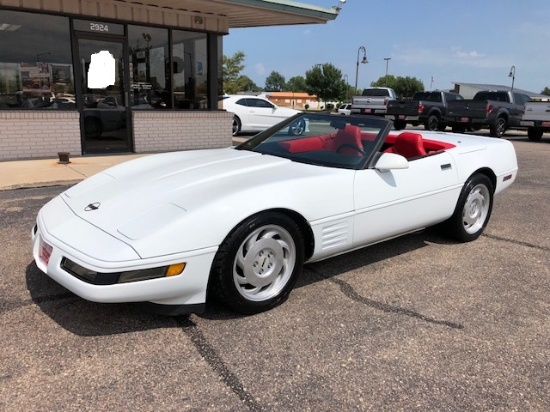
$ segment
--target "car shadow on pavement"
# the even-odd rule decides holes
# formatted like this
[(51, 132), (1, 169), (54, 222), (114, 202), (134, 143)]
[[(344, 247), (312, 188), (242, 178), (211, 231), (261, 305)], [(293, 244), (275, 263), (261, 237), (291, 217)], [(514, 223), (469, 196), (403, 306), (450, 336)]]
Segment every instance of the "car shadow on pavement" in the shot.
[(440, 236), (430, 229), (427, 229), (359, 249), (355, 251), (338, 256), (319, 262), (307, 264), (301, 277), (297, 282), (295, 288), (304, 287), (323, 279), (327, 279), (340, 274), (362, 268), (368, 269), (369, 266), (397, 256), (406, 254), (422, 248), (427, 247), (432, 243), (439, 244), (453, 244), (457, 242)]
[[(154, 314), (145, 311), (132, 304), (107, 304), (91, 302), (82, 299), (58, 284), (40, 271), (32, 261), (26, 268), (26, 285), (32, 300), (28, 305), (35, 304), (41, 311), (66, 330), (80, 336), (97, 336), (114, 335), (163, 328), (182, 328), (173, 318)], [(24, 306), (26, 302), (20, 302), (17, 306)]]
[[(35, 304), (45, 314), (66, 330), (80, 336), (98, 336), (113, 335), (162, 328), (181, 328), (183, 320), (188, 316), (170, 317), (147, 312), (137, 305), (120, 303), (114, 304), (97, 303), (84, 300), (66, 289), (41, 272), (33, 261), (26, 267), (26, 285), (31, 297), (31, 302), (13, 302), (14, 307)], [(420, 231), (316, 263), (307, 264), (295, 287), (300, 288), (329, 279), (346, 272), (362, 268), (368, 269), (368, 267), (382, 261), (426, 247), (431, 243), (441, 244), (454, 242), (427, 231)], [(196, 314), (200, 318), (212, 320), (229, 320), (248, 316), (234, 312), (215, 300), (209, 300), (204, 313)]]

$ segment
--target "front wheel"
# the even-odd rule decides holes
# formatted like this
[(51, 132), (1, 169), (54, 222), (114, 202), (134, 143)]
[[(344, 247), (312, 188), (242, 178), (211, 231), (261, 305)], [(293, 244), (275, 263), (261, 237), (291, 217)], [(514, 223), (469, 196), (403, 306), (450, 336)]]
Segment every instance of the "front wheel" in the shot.
[(494, 189), (491, 180), (486, 176), (482, 174), (476, 174), (469, 179), (464, 186), (460, 195), (453, 215), (446, 221), (441, 224), (439, 228), (443, 234), (461, 241), (466, 242), (472, 241), (476, 239), (481, 235), (489, 220), (492, 210)]
[(232, 130), (232, 135), (235, 136), (241, 131), (241, 127), (242, 127), (240, 119), (236, 116), (233, 117)]
[(466, 129), (466, 126), (462, 125), (453, 125), (452, 128), (452, 132), (455, 133), (464, 133)]
[(394, 129), (397, 130), (401, 130), (405, 129), (406, 125), (406, 122), (401, 120), (394, 120)]
[(253, 216), (245, 220), (230, 233), (221, 245), (215, 257), (211, 273), (212, 292), (229, 306), (241, 313), (253, 314), (271, 309), (285, 301), (289, 295), (302, 269), (304, 258), (303, 237), (297, 224), (287, 216), (279, 213), (270, 212)]

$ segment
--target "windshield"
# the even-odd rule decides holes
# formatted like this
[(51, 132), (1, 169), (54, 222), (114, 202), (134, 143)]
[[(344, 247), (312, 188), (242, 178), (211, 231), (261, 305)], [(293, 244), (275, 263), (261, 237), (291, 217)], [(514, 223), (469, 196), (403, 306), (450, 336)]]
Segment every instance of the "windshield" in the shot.
[(337, 168), (356, 169), (361, 169), (368, 165), (375, 153), (379, 150), (391, 127), (391, 122), (382, 118), (366, 116), (342, 116), (326, 114), (320, 114), (300, 113), (257, 135), (235, 148), (239, 150), (249, 150), (264, 154), (286, 158), (297, 162)]

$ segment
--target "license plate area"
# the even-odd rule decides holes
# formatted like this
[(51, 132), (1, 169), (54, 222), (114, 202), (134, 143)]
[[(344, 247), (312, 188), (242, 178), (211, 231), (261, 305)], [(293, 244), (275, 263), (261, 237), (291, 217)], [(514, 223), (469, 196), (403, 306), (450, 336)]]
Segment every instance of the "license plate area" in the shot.
[(53, 249), (53, 247), (48, 244), (41, 238), (40, 237), (39, 248), (39, 257), (40, 261), (44, 263), (46, 265), (48, 265)]
[(546, 121), (545, 121), (541, 123), (541, 126), (544, 127), (550, 127), (550, 122)]
[(460, 122), (464, 123), (468, 123), (469, 122), (469, 118), (467, 117), (461, 117), (460, 120)]

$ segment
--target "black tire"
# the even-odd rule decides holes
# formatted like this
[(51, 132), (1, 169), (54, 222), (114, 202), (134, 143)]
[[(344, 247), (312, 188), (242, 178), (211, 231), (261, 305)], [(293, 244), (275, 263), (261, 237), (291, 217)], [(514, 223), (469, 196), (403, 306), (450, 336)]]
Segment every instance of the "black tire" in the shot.
[(467, 128), (463, 125), (453, 125), (452, 128), (452, 132), (455, 133), (464, 133), (466, 129)]
[(283, 213), (267, 212), (250, 217), (236, 227), (221, 244), (215, 257), (210, 276), (211, 287), (209, 291), (234, 310), (246, 314), (255, 314), (274, 308), (287, 299), (301, 272), (304, 261), (304, 243), (302, 234), (297, 224)]
[(527, 136), (528, 134), (528, 139), (532, 141), (539, 141), (542, 139), (543, 133), (543, 131), (544, 130), (533, 127), (529, 127), (528, 129)]
[(306, 124), (305, 119), (300, 119), (295, 122), (291, 123), (291, 125), (289, 125), (288, 134), (294, 136), (298, 136), (303, 135), (306, 129)]
[(462, 190), (457, 203), (454, 213), (449, 219), (438, 226), (439, 231), (444, 235), (465, 242), (476, 240), (483, 232), (490, 218), (492, 210), (494, 189), (491, 180), (486, 176), (482, 174), (475, 174), (467, 181)]
[(424, 125), (424, 126), (426, 130), (435, 131), (439, 130), (440, 126), (440, 118), (435, 114), (431, 114), (426, 121)]
[(402, 130), (406, 128), (406, 122), (401, 120), (394, 120), (394, 129), (397, 130)]
[(241, 131), (242, 124), (241, 123), (240, 119), (236, 116), (233, 117), (232, 130), (232, 135), (235, 136)]
[(84, 121), (84, 134), (86, 138), (90, 138), (97, 139), (101, 137), (102, 131), (101, 123), (98, 118), (92, 117), (87, 117)]
[(490, 136), (495, 137), (499, 137), (499, 138), (503, 136), (507, 128), (507, 119), (501, 116), (496, 119), (494, 124), (490, 127)]

